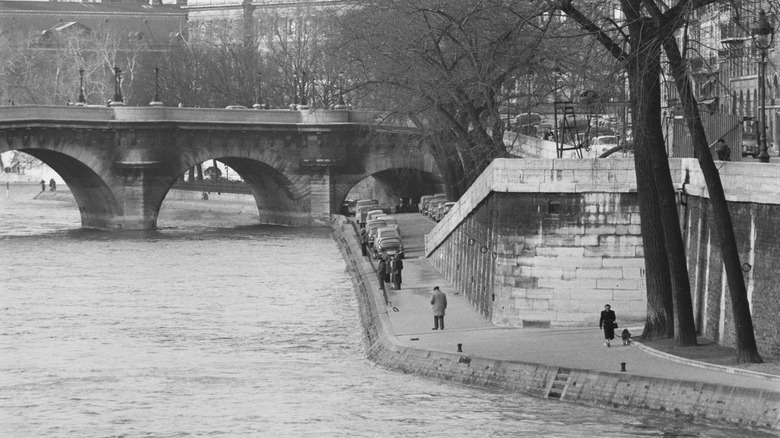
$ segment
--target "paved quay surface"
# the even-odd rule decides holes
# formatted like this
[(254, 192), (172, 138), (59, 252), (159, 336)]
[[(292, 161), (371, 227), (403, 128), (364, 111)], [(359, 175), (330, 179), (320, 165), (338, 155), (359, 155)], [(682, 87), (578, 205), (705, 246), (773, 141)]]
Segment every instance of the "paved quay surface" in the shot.
[[(387, 289), (389, 303), (386, 309), (391, 325), (390, 329), (401, 345), (435, 351), (454, 353), (462, 343), (462, 355), (492, 359), (542, 364), (560, 367), (616, 373), (621, 372), (621, 363), (626, 363), (626, 375), (630, 375), (715, 384), (780, 392), (780, 376), (763, 374), (658, 355), (647, 347), (640, 348), (636, 345), (624, 346), (617, 338), (608, 349), (604, 344), (602, 332), (598, 327), (598, 314), (594, 313), (594, 327), (538, 329), (534, 328), (503, 328), (492, 325), (477, 312), (463, 295), (459, 295), (443, 276), (424, 258), (424, 236), (435, 224), (417, 214), (397, 215), (404, 241), (406, 256), (401, 290)], [(433, 320), (430, 303), (430, 295), (434, 286), (438, 286), (447, 294), (448, 304), (445, 319), (445, 330), (432, 330)], [(635, 336), (641, 334), (642, 326), (628, 327)], [(614, 309), (618, 316), (620, 323), (620, 309)]]

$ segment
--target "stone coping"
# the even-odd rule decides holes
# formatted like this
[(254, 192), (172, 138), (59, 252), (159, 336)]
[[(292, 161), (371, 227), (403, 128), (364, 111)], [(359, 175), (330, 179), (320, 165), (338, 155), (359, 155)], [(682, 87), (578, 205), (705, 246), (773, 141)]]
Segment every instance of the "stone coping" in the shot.
[[(426, 257), (430, 255), (464, 219), (474, 211), (493, 192), (522, 193), (632, 193), (637, 191), (634, 158), (598, 159), (525, 159), (501, 158), (493, 161), (456, 203), (452, 209), (426, 237), (425, 242)], [(780, 165), (772, 163), (738, 162), (717, 162), (726, 198), (729, 202), (745, 202), (765, 204), (780, 204)], [(669, 159), (673, 182), (678, 192), (688, 196), (708, 197), (705, 181), (696, 159)], [(682, 187), (686, 172), (691, 180)]]

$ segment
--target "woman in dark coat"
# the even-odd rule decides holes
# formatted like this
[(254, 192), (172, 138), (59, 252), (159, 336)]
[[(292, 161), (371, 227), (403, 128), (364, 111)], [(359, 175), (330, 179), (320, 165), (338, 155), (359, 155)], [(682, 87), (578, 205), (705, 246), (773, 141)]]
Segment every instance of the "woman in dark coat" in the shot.
[(603, 312), (602, 310), (599, 325), (600, 329), (603, 328), (605, 339), (606, 340), (605, 345), (610, 348), (610, 342), (614, 337), (614, 332), (616, 316), (614, 311), (611, 310), (611, 306), (607, 303)]

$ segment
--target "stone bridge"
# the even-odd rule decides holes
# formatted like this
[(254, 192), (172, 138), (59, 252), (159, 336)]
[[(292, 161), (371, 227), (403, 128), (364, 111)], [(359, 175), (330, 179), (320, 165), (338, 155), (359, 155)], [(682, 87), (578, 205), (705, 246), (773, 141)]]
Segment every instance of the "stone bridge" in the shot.
[(376, 114), (349, 110), (247, 110), (156, 107), (13, 106), (0, 108), (0, 152), (15, 150), (34, 156), (53, 168), (64, 180), (77, 200), (83, 227), (116, 230), (147, 230), (155, 228), (161, 204), (174, 183), (191, 168), (207, 160), (217, 159), (236, 171), (251, 188), (262, 222), (289, 225), (311, 225), (327, 221), (332, 213), (336, 213), (349, 192), (356, 184), (370, 176), (399, 193), (419, 196), (415, 191), (433, 190), (441, 181), (439, 168), (426, 148), (405, 146), (410, 134), (402, 129), (377, 129)]

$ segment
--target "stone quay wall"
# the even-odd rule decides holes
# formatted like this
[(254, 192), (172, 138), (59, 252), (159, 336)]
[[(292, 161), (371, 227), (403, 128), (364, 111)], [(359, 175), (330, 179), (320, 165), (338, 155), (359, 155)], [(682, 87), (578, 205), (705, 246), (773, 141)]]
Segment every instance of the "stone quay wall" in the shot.
[(500, 326), (591, 326), (597, 323), (600, 311), (607, 302), (617, 311), (621, 323), (643, 322), (646, 310), (643, 251), (633, 163), (626, 159), (607, 160), (496, 160), (473, 185), (446, 219), (426, 237), (426, 253), (438, 270), (470, 299), (473, 305), (488, 319)]
[(722, 422), (763, 429), (780, 430), (780, 419), (776, 410), (765, 408), (780, 404), (780, 393), (694, 382), (688, 382), (578, 369), (563, 369), (558, 367), (515, 361), (505, 361), (471, 356), (461, 353), (452, 353), (408, 347), (399, 344), (393, 332), (373, 267), (362, 255), (354, 226), (341, 217), (337, 217), (332, 224), (334, 230), (333, 237), (341, 251), (352, 279), (358, 305), (365, 349), (368, 358), (379, 365), (392, 370), (490, 390), (506, 391), (538, 397), (547, 397), (557, 376), (562, 373), (568, 373), (571, 382), (558, 400), (628, 412), (648, 412), (686, 418), (697, 421)]
[[(633, 159), (568, 160), (500, 159), (494, 161), (426, 238), (426, 254), (441, 273), (469, 298), (475, 308), (495, 324), (509, 326), (570, 326), (595, 324), (599, 310), (608, 302), (616, 310), (620, 322), (644, 322), (646, 307), (645, 274)], [(780, 357), (780, 282), (773, 261), (780, 259), (780, 243), (775, 237), (780, 226), (780, 166), (761, 163), (718, 163), (736, 234), (760, 353), (768, 357)], [(692, 159), (670, 159), (670, 165), (679, 196), (678, 212), (686, 246), (697, 331), (724, 346), (734, 346), (734, 328), (729, 294), (717, 239), (712, 228), (712, 215), (705, 183), (697, 162)]]

